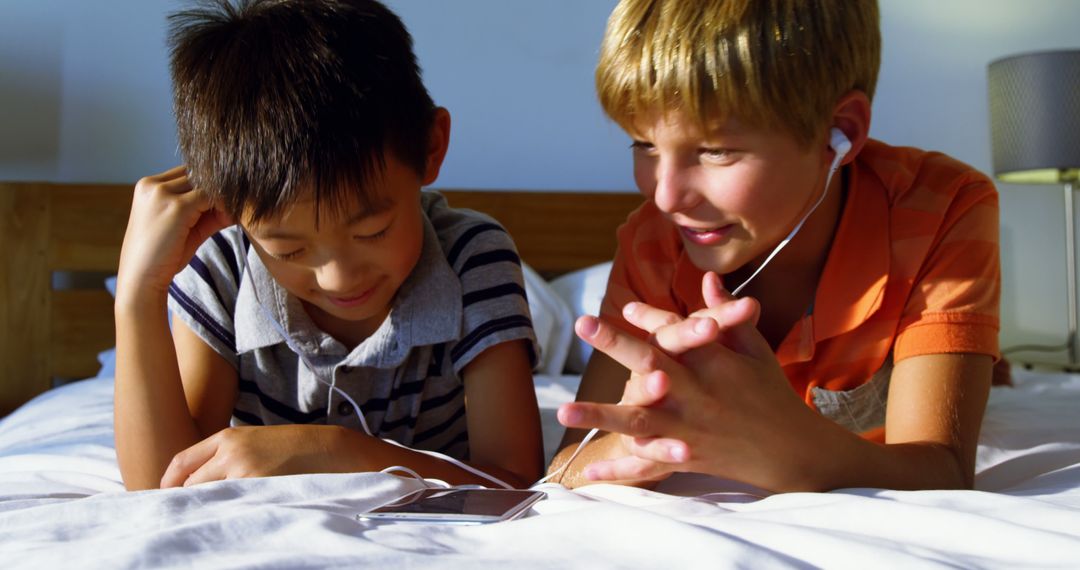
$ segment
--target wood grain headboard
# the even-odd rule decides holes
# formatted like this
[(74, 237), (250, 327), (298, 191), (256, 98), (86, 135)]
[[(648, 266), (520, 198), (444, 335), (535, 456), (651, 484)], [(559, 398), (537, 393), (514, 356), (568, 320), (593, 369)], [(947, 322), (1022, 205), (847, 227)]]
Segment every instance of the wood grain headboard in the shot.
[[(0, 417), (53, 385), (54, 381), (91, 377), (99, 370), (95, 354), (114, 345), (112, 301), (105, 288), (54, 290), (53, 274), (92, 272), (102, 276), (115, 273), (129, 210), (133, 185), (17, 183), (0, 183), (0, 241), (4, 250), (0, 262)], [(540, 273), (550, 277), (610, 259), (615, 249), (614, 230), (641, 201), (639, 194), (444, 190), (451, 205), (482, 211), (498, 219), (513, 236), (523, 259)]]

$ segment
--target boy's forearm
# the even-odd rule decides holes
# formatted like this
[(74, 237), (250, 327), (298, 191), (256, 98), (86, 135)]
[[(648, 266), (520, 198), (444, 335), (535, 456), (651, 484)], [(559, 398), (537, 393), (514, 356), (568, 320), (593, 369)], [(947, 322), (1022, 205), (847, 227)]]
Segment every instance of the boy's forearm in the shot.
[(168, 327), (165, 299), (118, 298), (115, 309), (117, 353), (114, 422), (117, 458), (125, 485), (129, 490), (159, 487), (161, 477), (174, 455), (198, 441), (201, 437), (187, 405), (177, 363), (176, 353)]
[(885, 445), (867, 442), (878, 449), (884, 458), (866, 475), (880, 482), (876, 487), (900, 490), (971, 489), (974, 483), (974, 470), (964, 467), (954, 451), (943, 444), (924, 442)]
[(846, 464), (847, 468), (814, 484), (810, 490), (830, 490), (839, 488), (866, 487), (900, 490), (966, 489), (973, 487), (973, 474), (963, 466), (953, 451), (945, 445), (927, 442), (918, 442), (899, 444), (882, 444), (861, 440), (856, 444), (865, 447), (865, 451), (853, 453), (836, 461), (834, 467)]
[(846, 430), (824, 418), (820, 418), (823, 428), (815, 438), (809, 438), (800, 444), (803, 452), (798, 464), (789, 466), (770, 483), (759, 486), (780, 492), (825, 491), (843, 488), (882, 488), (899, 490), (970, 489), (973, 484), (972, 467), (966, 466), (954, 450), (942, 443), (922, 442), (883, 444), (867, 440)]
[(582, 449), (574, 459), (570, 461), (571, 456), (580, 445), (580, 441), (570, 443), (557, 452), (549, 465), (548, 474), (562, 470), (549, 481), (559, 483), (568, 488), (572, 489), (590, 483), (584, 476), (584, 469), (590, 462), (607, 459), (612, 455), (610, 433), (600, 433)]
[[(392, 466), (400, 466), (407, 467), (423, 477), (439, 479), (454, 485), (477, 484), (492, 487), (497, 486), (494, 482), (471, 473), (445, 460), (410, 449), (391, 444), (374, 437), (345, 428), (339, 428), (338, 445), (342, 451), (340, 457), (344, 458), (345, 463), (340, 470), (353, 472), (370, 471), (379, 471)], [(506, 470), (490, 466), (469, 465), (518, 488), (523, 488), (534, 483)]]
[[(819, 418), (821, 430), (798, 445), (802, 452), (773, 450), (795, 460), (781, 463), (769, 478), (747, 482), (777, 492), (821, 492), (844, 488), (862, 487), (904, 490), (972, 488), (973, 480), (970, 468), (962, 466), (960, 458), (948, 447), (941, 444), (925, 442), (884, 445), (863, 439), (824, 418)], [(569, 466), (552, 480), (572, 489), (592, 482), (584, 476), (585, 468), (593, 462), (617, 458), (625, 455), (618, 440), (619, 434), (605, 433), (586, 445)], [(566, 463), (579, 444), (575, 443), (565, 447), (557, 453), (549, 468), (549, 473), (556, 471)], [(648, 487), (652, 481), (619, 482)]]
[[(559, 474), (552, 478), (550, 482), (559, 483), (568, 488), (572, 489), (597, 482), (586, 479), (585, 470), (588, 465), (594, 462), (618, 458), (626, 454), (619, 440), (620, 434), (601, 432), (589, 442), (565, 469)], [(562, 449), (555, 455), (548, 470), (549, 474), (555, 472), (568, 462), (571, 456), (578, 447), (581, 442), (574, 442)], [(619, 481), (620, 484), (642, 487), (650, 487), (656, 483), (652, 481)]]

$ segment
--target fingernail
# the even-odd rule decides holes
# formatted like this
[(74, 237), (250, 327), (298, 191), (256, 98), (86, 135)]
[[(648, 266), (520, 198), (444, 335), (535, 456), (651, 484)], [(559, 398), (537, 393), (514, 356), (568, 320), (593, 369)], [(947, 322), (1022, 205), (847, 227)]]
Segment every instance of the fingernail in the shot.
[(583, 336), (590, 337), (594, 336), (598, 330), (599, 324), (597, 319), (590, 317), (584, 317), (579, 322), (579, 334)]
[(624, 306), (622, 313), (623, 313), (624, 318), (630, 319), (635, 311), (637, 307), (637, 303), (631, 302)]
[(656, 371), (649, 376), (646, 382), (646, 388), (649, 394), (655, 397), (662, 395), (662, 374), (660, 371)]
[(684, 447), (679, 445), (671, 445), (668, 450), (671, 458), (674, 462), (682, 462), (686, 460), (686, 451)]
[(706, 335), (710, 329), (710, 325), (708, 319), (697, 319), (693, 326), (693, 330), (697, 335), (702, 336)]
[(582, 417), (581, 411), (571, 407), (560, 408), (557, 414), (560, 423), (565, 424), (575, 424), (581, 421)]
[(584, 470), (584, 474), (587, 480), (594, 481), (599, 479), (599, 473), (595, 468), (589, 467)]

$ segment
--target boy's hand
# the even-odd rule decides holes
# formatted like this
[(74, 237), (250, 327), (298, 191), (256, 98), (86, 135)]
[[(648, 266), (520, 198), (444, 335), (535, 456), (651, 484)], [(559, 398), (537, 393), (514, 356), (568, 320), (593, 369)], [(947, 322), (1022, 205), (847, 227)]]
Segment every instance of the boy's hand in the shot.
[(229, 217), (212, 206), (203, 192), (191, 186), (184, 166), (178, 166), (166, 172), (141, 179), (135, 187), (131, 211), (123, 243), (118, 276), (117, 295), (133, 295), (141, 291), (165, 294), (173, 278), (191, 258), (199, 246), (210, 236), (233, 223)]
[(787, 466), (783, 461), (798, 454), (797, 443), (813, 428), (813, 413), (791, 389), (770, 347), (756, 330), (757, 306), (751, 299), (735, 301), (723, 294), (715, 277), (707, 274), (703, 283), (708, 308), (685, 320), (641, 303), (629, 308), (627, 319), (651, 333), (651, 343), (645, 343), (598, 320), (582, 338), (633, 372), (625, 390), (622, 406), (580, 402), (564, 406), (559, 418), (570, 427), (599, 429), (624, 434), (624, 446), (631, 456), (591, 464), (584, 472), (589, 479), (607, 481), (656, 478), (678, 471), (700, 472), (744, 481), (766, 488), (777, 488)]
[(281, 425), (277, 426), (251, 426), (226, 428), (179, 453), (173, 458), (161, 480), (161, 488), (187, 486), (216, 480), (323, 472), (336, 472), (344, 470), (332, 461), (348, 455), (334, 451), (341, 438), (340, 429), (333, 426)]

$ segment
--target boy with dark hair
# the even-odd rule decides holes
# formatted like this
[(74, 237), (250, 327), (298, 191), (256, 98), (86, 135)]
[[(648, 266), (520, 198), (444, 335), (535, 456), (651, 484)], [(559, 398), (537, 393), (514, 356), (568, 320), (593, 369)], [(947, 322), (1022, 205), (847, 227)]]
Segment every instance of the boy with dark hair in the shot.
[[(420, 190), (436, 179), (449, 142), (450, 114), (434, 105), (422, 82), (408, 33), (396, 15), (374, 0), (217, 0), (171, 17), (172, 71), (180, 148), (188, 164), (138, 182), (121, 257), (115, 310), (117, 327), (116, 424), (117, 456), (128, 489), (185, 485), (226, 478), (314, 472), (370, 471), (400, 466), (453, 483), (491, 483), (478, 469), (514, 485), (530, 483), (541, 471), (540, 427), (530, 368), (536, 351), (518, 258), (509, 235), (491, 219), (474, 212), (450, 209), (440, 195)], [(166, 304), (175, 316), (171, 335), (166, 320)]]
[(944, 155), (869, 140), (870, 108), (881, 56), (877, 1), (622, 0), (611, 14), (596, 75), (601, 104), (633, 139), (635, 181), (648, 200), (619, 231), (619, 247), (600, 317), (579, 319), (576, 332), (595, 347), (575, 403), (560, 408), (559, 419), (568, 426), (608, 431), (573, 458), (584, 431), (571, 429), (551, 470), (568, 464), (563, 482), (572, 486), (594, 481), (652, 482), (681, 471), (705, 473), (775, 491), (825, 490), (851, 486), (909, 489), (972, 487), (977, 438), (998, 352), (999, 258), (996, 190), (986, 176)]

